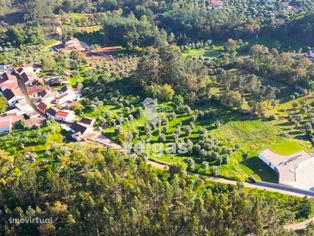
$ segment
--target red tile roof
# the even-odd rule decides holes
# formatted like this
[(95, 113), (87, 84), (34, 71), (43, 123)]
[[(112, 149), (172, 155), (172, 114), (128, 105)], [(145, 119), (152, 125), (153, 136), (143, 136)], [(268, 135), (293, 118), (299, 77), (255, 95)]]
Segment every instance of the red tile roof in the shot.
[(10, 114), (8, 114), (5, 116), (0, 117), (0, 128), (8, 128), (10, 129), (16, 125), (19, 121), (24, 120), (24, 116), (22, 115)]
[(29, 86), (31, 87), (27, 87), (27, 92), (29, 95), (34, 94), (34, 93), (40, 91), (42, 91), (46, 88), (43, 86)]
[(40, 110), (45, 111), (47, 108), (48, 107), (47, 104), (46, 104), (42, 102), (40, 102), (37, 106)]
[(9, 131), (12, 127), (12, 124), (10, 119), (2, 118), (0, 118), (0, 129), (9, 129)]
[(9, 89), (18, 88), (18, 84), (17, 81), (9, 81), (9, 82), (1, 84), (0, 83), (0, 87), (2, 90)]
[(36, 124), (41, 124), (46, 121), (46, 118), (42, 117), (38, 117), (34, 118), (30, 118), (32, 119), (25, 120), (25, 124), (28, 126), (32, 126)]
[(69, 112), (62, 111), (58, 111), (56, 114), (56, 116), (60, 117), (65, 118), (69, 115)]

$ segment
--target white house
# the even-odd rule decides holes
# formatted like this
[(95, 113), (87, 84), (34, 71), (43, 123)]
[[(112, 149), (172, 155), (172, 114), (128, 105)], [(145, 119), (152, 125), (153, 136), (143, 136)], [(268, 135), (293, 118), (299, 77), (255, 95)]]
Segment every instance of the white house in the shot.
[(32, 64), (34, 65), (30, 65), (23, 67), (19, 68), (15, 70), (15, 74), (18, 75), (25, 85), (28, 86), (36, 84), (43, 84), (43, 80), (36, 75), (41, 69), (40, 70), (40, 65), (36, 64)]
[(80, 141), (86, 138), (87, 135), (93, 132), (93, 128), (92, 127), (79, 122), (76, 122), (72, 124), (70, 128), (71, 128), (72, 134), (72, 138), (78, 141)]
[(76, 95), (71, 93), (72, 94), (66, 94), (68, 93), (64, 94), (60, 96), (55, 99), (55, 103), (60, 106), (64, 105), (68, 103), (70, 103), (76, 100), (77, 98), (77, 96)]
[(7, 101), (10, 107), (14, 107), (15, 105), (16, 104), (25, 100), (24, 96), (20, 90), (18, 89), (5, 89), (2, 93), (5, 98)]
[(38, 117), (39, 115), (34, 109), (34, 108), (25, 101), (18, 103), (15, 105), (17, 109), (19, 109), (24, 114), (28, 117), (31, 118)]
[(43, 90), (37, 93), (39, 99), (40, 97), (40, 101), (45, 102), (43, 103), (50, 104), (54, 99), (55, 101), (55, 97), (53, 93), (49, 90)]
[(280, 155), (275, 153), (268, 149), (260, 152), (259, 157), (260, 159), (277, 173), (280, 184), (286, 185), (301, 189), (307, 190), (314, 191), (314, 156), (311, 154), (304, 151), (300, 151), (296, 153), (289, 155)]
[(63, 121), (69, 123), (70, 123), (74, 122), (75, 118), (75, 113), (73, 111), (59, 110), (61, 111), (57, 111), (55, 115), (55, 119), (59, 121)]
[(55, 119), (55, 116), (57, 112), (57, 110), (53, 108), (50, 108), (46, 110), (46, 114), (48, 118)]

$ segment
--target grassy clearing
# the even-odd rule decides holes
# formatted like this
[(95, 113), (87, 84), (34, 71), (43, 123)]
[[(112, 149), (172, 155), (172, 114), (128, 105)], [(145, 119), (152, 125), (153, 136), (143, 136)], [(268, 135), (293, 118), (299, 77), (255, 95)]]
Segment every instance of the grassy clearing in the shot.
[(224, 48), (223, 45), (213, 45), (211, 46), (206, 48), (198, 49), (188, 49), (183, 51), (183, 55), (186, 57), (190, 56), (193, 57), (198, 57), (202, 56), (204, 57), (211, 58), (218, 57), (222, 53), (224, 52)]
[(36, 152), (39, 157), (44, 157), (45, 151), (49, 149), (53, 145), (60, 143), (64, 143), (66, 141), (61, 129), (61, 128), (57, 123), (53, 122), (53, 123), (47, 126), (43, 127), (39, 129), (25, 130), (14, 130), (11, 134), (0, 136), (0, 149), (6, 150), (9, 153), (13, 155), (21, 155), (27, 152)]
[(68, 13), (65, 15), (73, 19), (81, 19), (85, 17), (87, 17), (91, 14), (79, 13)]
[(77, 27), (77, 31), (80, 32), (85, 32), (89, 33), (98, 31), (102, 29), (102, 26), (100, 25), (95, 25), (93, 26), (87, 26)]
[[(268, 148), (280, 154), (284, 155), (291, 154), (300, 150), (313, 151), (310, 143), (306, 141), (283, 137), (281, 129), (270, 122), (256, 121), (242, 121), (240, 122), (231, 122), (212, 132), (215, 136), (221, 139), (226, 143), (233, 144), (239, 144), (241, 148), (239, 151), (234, 153), (230, 159), (230, 163), (221, 167), (221, 175), (230, 177), (234, 175), (239, 176), (243, 178), (247, 175), (251, 175), (258, 179), (274, 182), (276, 181), (276, 176), (263, 162), (258, 159), (258, 153), (262, 150)], [(248, 157), (245, 161), (243, 157), (245, 153)]]
[(52, 39), (48, 41), (45, 46), (47, 47), (45, 48), (49, 48), (54, 45), (59, 41), (55, 39)]

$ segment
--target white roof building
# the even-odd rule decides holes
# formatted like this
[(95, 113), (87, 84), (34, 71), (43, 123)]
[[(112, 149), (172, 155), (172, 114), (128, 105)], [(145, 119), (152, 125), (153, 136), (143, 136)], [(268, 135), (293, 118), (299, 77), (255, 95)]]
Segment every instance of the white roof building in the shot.
[(280, 155), (275, 153), (268, 149), (260, 152), (258, 157), (278, 174), (279, 183), (301, 189), (314, 191), (314, 156), (308, 152), (302, 151), (289, 155)]

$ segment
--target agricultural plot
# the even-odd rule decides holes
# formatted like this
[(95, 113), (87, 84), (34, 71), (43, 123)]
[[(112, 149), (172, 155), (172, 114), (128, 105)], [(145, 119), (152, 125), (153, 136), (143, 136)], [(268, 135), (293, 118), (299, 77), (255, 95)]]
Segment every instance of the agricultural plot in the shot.
[[(143, 156), (165, 164), (186, 164), (189, 170), (200, 173), (245, 181), (250, 176), (260, 180), (276, 182), (277, 178), (275, 173), (258, 158), (259, 151), (269, 148), (278, 153), (284, 155), (293, 153), (301, 150), (312, 151), (310, 142), (298, 138), (292, 135), (287, 136), (285, 131), (280, 124), (280, 120), (260, 119), (253, 119), (235, 111), (229, 110), (214, 102), (209, 102), (204, 105), (192, 107), (179, 112), (177, 105), (173, 102), (162, 102), (158, 104), (160, 123), (154, 127), (150, 126), (144, 111), (143, 98), (130, 95), (123, 95), (117, 91), (100, 95), (96, 95), (89, 106), (85, 103), (84, 107), (91, 107), (84, 112), (82, 116), (91, 116), (98, 117), (98, 126), (104, 127), (103, 134), (119, 143), (132, 146), (140, 142), (145, 143), (145, 147), (150, 151), (148, 155), (144, 153)], [(157, 150), (152, 151), (155, 144), (160, 144), (165, 148), (171, 143), (184, 142), (189, 148), (188, 153), (161, 153)]]

